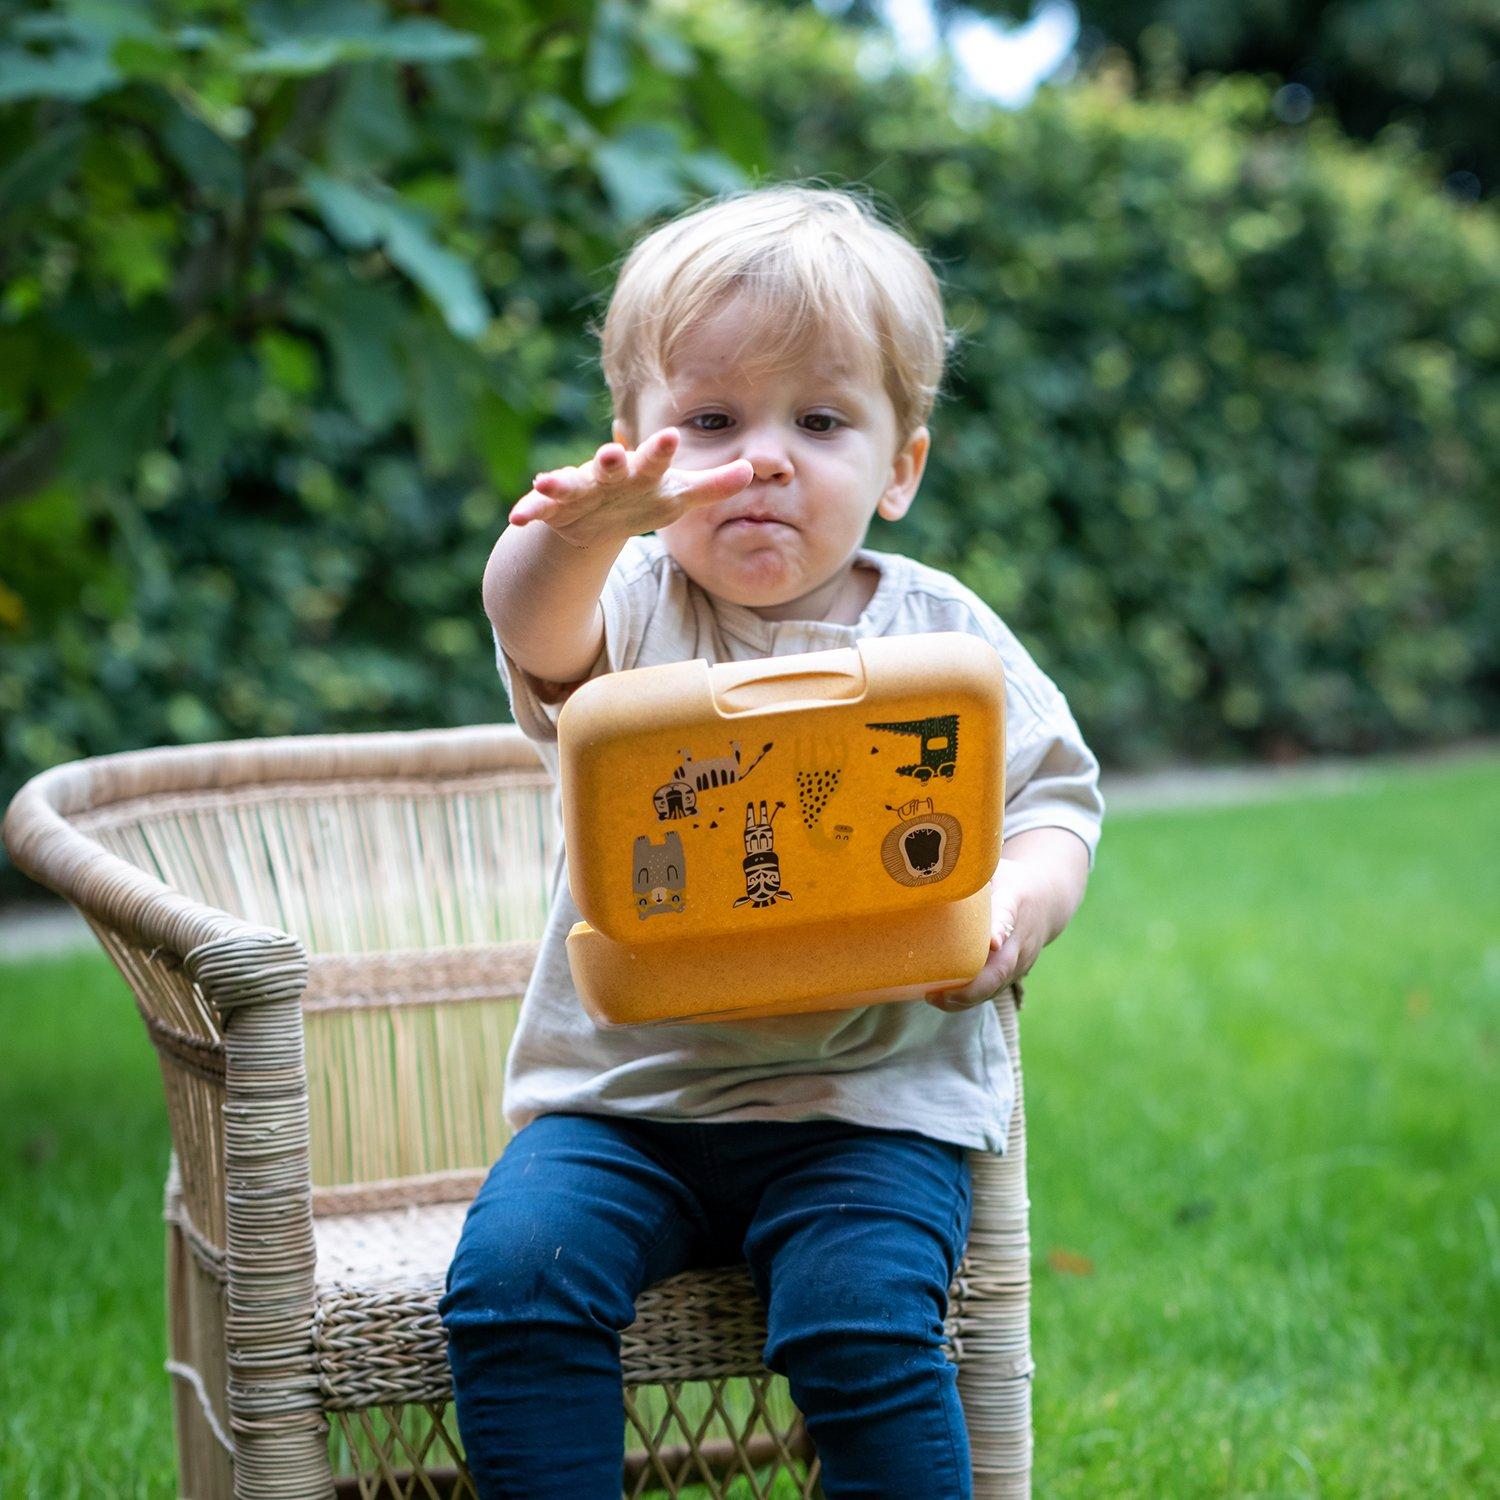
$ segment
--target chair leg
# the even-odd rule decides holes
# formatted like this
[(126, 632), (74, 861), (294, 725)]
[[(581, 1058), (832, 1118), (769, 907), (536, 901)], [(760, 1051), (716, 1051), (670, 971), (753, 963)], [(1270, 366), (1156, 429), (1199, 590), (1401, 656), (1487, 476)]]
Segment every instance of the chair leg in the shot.
[(974, 1208), (967, 1251), (971, 1295), (961, 1335), (963, 1350), (958, 1379), (970, 1440), (975, 1500), (1023, 1500), (1031, 1494), (1032, 1438), (1031, 1386), (1034, 1367), (1031, 1357), (1029, 1315), (1030, 1285), (1029, 1200), (1027, 1194), (1025, 1116), (1016, 1010), (1012, 991), (1007, 990), (995, 999), (1012, 1064), (1015, 1082), (1015, 1100), (1006, 1155), (975, 1151), (970, 1154)]
[(312, 1221), (309, 1106), (300, 997), (307, 983), (308, 959), (297, 940), (266, 928), (202, 944), (187, 953), (184, 966), (221, 1014), (225, 1045), (224, 1163), (228, 1269), (225, 1329), (228, 1369), (227, 1393), (234, 1444), (234, 1500), (332, 1500), (334, 1488), (312, 1340), (315, 1252)]
[(178, 1464), (178, 1493), (194, 1500), (233, 1500), (233, 1470), (224, 1399), (226, 1376), (224, 1356), (224, 1285), (195, 1256), (178, 1218), (175, 1172), (168, 1185), (166, 1240), (167, 1248), (168, 1370), (172, 1388)]
[(300, 1008), (295, 998), (251, 1006), (234, 1015), (226, 1028), (228, 1089), (225, 1110), (226, 1193), (229, 1271), (227, 1297), (228, 1394), (234, 1445), (234, 1500), (332, 1500), (334, 1488), (328, 1449), (328, 1430), (316, 1374), (312, 1336), (315, 1250), (312, 1228), (307, 1096)]

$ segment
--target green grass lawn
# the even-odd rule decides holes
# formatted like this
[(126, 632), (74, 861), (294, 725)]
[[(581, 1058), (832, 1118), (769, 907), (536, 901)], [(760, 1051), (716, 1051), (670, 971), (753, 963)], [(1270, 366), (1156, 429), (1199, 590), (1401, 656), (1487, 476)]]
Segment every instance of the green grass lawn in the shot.
[[(1242, 807), (1111, 819), (1090, 894), (1071, 930), (1035, 971), (1022, 1019), (1027, 1074), (1035, 1262), (1036, 1474), (1038, 1496), (1500, 1496), (1500, 758), (1459, 767), (1374, 771), (1344, 792)], [(0, 1136), (0, 1496), (157, 1496), (174, 1492), (169, 1407), (163, 1357), (160, 1195), (167, 1145), (156, 1065), (125, 988), (102, 958), (89, 955), (0, 967), (0, 1021), (5, 1035)]]

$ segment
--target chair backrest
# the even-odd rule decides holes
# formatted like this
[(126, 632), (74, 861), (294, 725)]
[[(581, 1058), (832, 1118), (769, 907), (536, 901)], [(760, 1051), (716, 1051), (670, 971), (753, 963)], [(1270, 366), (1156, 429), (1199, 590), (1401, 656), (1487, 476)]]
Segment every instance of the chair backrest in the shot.
[(131, 798), (72, 816), (73, 824), (105, 847), (184, 894), (252, 922), (293, 933), (312, 955), (382, 952), (536, 940), (545, 921), (550, 873), (558, 844), (551, 780), (539, 766), (530, 773), (507, 767), (462, 777), (334, 778), (189, 790)]
[[(69, 816), (75, 829), (180, 893), (254, 923), (285, 930), (303, 941), (312, 966), (305, 1004), (313, 1182), (320, 1189), (476, 1172), (493, 1161), (504, 1144), (503, 1073), (516, 1013), (545, 918), (560, 837), (552, 782), (535, 757), (517, 759), (513, 739), (496, 730), (505, 752), (494, 764), (423, 768), (409, 748), (425, 736), (350, 736), (347, 772), (320, 761), (211, 786), (177, 786), (120, 798)], [(408, 742), (399, 767), (371, 764), (370, 744), (396, 740)], [(156, 997), (142, 994), (119, 942), (100, 932), (149, 1014)], [(213, 1021), (204, 1007), (190, 1029), (214, 1040)]]

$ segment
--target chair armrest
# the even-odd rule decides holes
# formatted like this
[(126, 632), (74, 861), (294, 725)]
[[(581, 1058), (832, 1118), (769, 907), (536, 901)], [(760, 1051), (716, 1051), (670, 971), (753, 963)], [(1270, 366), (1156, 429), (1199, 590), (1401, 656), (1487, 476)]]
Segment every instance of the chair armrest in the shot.
[[(71, 825), (67, 816), (94, 807), (97, 771), (113, 757), (56, 766), (29, 779), (12, 799), (0, 830), (6, 849), (19, 870), (64, 897), (89, 919), (149, 951), (166, 951), (185, 963), (192, 950), (239, 937), (263, 945), (269, 936), (284, 943), (296, 942), (286, 934), (254, 924), (186, 896), (109, 851)], [(222, 954), (212, 967), (215, 973), (229, 979)], [(226, 997), (233, 984), (221, 986)]]
[(260, 1473), (272, 1495), (289, 1444), (326, 1466), (325, 1427), (312, 1366), (311, 1336), (315, 1251), (312, 1228), (309, 1111), (301, 1001), (310, 968), (303, 944), (289, 933), (254, 924), (187, 897), (108, 851), (70, 825), (66, 816), (93, 806), (95, 761), (55, 767), (27, 781), (8, 808), (2, 831), (6, 847), (20, 870), (67, 898), (94, 923), (149, 951), (174, 956), (217, 1013), (225, 1043), (224, 1184), (226, 1222), (228, 1398), (236, 1449), (237, 1491)]

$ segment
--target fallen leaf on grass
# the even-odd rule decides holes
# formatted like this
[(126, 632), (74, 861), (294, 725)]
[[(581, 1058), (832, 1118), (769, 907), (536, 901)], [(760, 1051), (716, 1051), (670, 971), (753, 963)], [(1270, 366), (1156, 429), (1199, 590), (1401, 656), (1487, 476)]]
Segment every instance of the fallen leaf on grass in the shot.
[(1091, 1276), (1094, 1272), (1094, 1263), (1090, 1258), (1074, 1251), (1054, 1247), (1047, 1255), (1047, 1264), (1054, 1271), (1062, 1275)]

